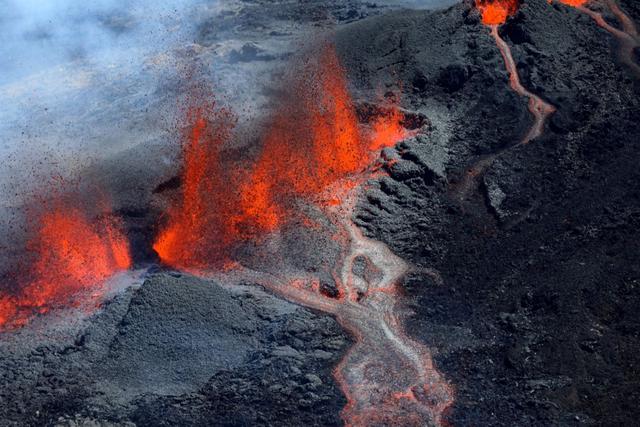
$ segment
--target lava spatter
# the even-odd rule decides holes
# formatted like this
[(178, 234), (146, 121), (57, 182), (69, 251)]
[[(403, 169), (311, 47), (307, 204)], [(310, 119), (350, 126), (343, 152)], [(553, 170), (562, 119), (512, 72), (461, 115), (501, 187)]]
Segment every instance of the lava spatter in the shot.
[(183, 187), (181, 193), (170, 205), (153, 247), (163, 263), (177, 268), (193, 270), (229, 260), (235, 247), (248, 241), (257, 242), (300, 215), (294, 201), (299, 199), (312, 200), (328, 186), (365, 169), (370, 160), (371, 152), (393, 144), (405, 137), (405, 130), (400, 125), (403, 115), (396, 106), (374, 118), (372, 125), (373, 132), (369, 135), (359, 126), (355, 106), (348, 90), (345, 74), (333, 46), (327, 45), (318, 56), (310, 59), (296, 75), (292, 76), (288, 93), (275, 107), (266, 127), (257, 158), (235, 162), (220, 153), (231, 137), (235, 119), (229, 111), (214, 104), (192, 106), (187, 115), (187, 132), (182, 147), (184, 164), (182, 175)]
[(17, 293), (0, 295), (0, 329), (23, 326), (35, 315), (45, 313), (53, 309), (80, 305), (79, 297), (86, 303), (87, 298), (94, 300), (102, 294), (102, 283), (117, 272), (129, 269), (132, 263), (127, 239), (121, 231), (121, 225), (118, 220), (110, 217), (99, 219), (94, 218), (77, 207), (78, 202), (53, 201), (31, 221), (36, 226), (33, 235), (27, 244), (27, 250), (31, 253), (32, 261), (13, 276), (29, 278), (26, 284), (17, 283), (21, 286)]
[(588, 7), (589, 1), (585, 0), (557, 0), (561, 3), (573, 7), (592, 18), (598, 26), (604, 29), (616, 38), (618, 42), (618, 59), (624, 64), (640, 79), (640, 66), (635, 58), (635, 51), (640, 48), (640, 37), (636, 25), (633, 21), (621, 8), (615, 0), (593, 0), (593, 4), (599, 4), (609, 9), (619, 22), (623, 29), (618, 29), (607, 22), (601, 13), (593, 10)]

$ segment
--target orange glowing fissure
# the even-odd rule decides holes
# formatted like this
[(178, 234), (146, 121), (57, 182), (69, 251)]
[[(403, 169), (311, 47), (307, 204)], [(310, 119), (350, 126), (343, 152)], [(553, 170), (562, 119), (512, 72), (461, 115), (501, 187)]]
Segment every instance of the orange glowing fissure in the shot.
[(131, 265), (128, 242), (121, 231), (121, 225), (117, 220), (110, 218), (95, 220), (90, 218), (78, 208), (63, 202), (52, 202), (50, 208), (37, 215), (33, 223), (37, 225), (33, 236), (27, 244), (28, 251), (32, 253), (33, 261), (19, 274), (28, 276), (30, 280), (14, 295), (8, 294), (0, 295), (0, 328), (18, 327), (27, 323), (33, 315), (47, 312), (54, 308), (75, 306), (90, 299), (98, 298), (101, 293), (101, 283), (116, 272), (129, 269)]
[[(398, 295), (400, 282), (410, 267), (383, 244), (365, 237), (350, 220), (363, 183), (376, 173), (370, 166), (380, 149), (394, 145), (409, 135), (402, 125), (404, 117), (396, 104), (376, 117), (365, 127), (359, 125), (355, 108), (347, 87), (346, 75), (332, 47), (327, 47), (318, 57), (307, 62), (305, 67), (291, 83), (292, 90), (288, 98), (276, 109), (261, 144), (261, 151), (254, 160), (239, 166), (221, 155), (223, 143), (231, 136), (230, 126), (220, 126), (230, 117), (221, 109), (194, 108), (190, 120), (189, 136), (183, 147), (183, 191), (171, 205), (154, 247), (165, 264), (178, 268), (218, 276), (223, 283), (257, 283), (296, 303), (334, 315), (341, 324), (357, 341), (336, 368), (334, 374), (348, 401), (342, 413), (345, 423), (352, 426), (440, 424), (453, 399), (453, 390), (435, 369), (429, 350), (404, 332)], [(247, 241), (262, 242), (276, 241), (279, 229), (299, 216), (299, 203), (316, 206), (337, 230), (331, 238), (341, 245), (343, 256), (331, 272), (338, 288), (338, 296), (333, 298), (320, 292), (319, 277), (304, 272), (282, 272), (276, 276), (262, 271), (254, 272), (233, 261), (233, 247)], [(380, 273), (374, 278), (359, 277), (352, 271), (356, 258), (363, 258)], [(315, 228), (313, 220), (304, 219), (297, 224)]]

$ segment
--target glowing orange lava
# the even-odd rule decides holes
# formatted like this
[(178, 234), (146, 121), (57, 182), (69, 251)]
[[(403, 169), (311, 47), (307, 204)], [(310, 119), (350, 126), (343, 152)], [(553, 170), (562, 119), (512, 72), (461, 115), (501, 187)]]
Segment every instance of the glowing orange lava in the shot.
[(372, 128), (372, 134), (369, 149), (373, 151), (379, 150), (394, 145), (399, 141), (407, 137), (407, 130), (402, 124), (404, 118), (404, 114), (399, 109), (395, 101), (390, 107), (390, 109), (382, 114), (374, 120), (371, 126)]
[[(330, 184), (362, 169), (368, 164), (370, 156), (366, 143), (358, 125), (355, 109), (347, 87), (345, 74), (333, 48), (326, 48), (318, 58), (308, 64), (293, 84), (293, 89), (286, 100), (279, 107), (273, 118), (263, 142), (262, 152), (251, 173), (251, 179), (246, 182), (242, 192), (254, 195), (247, 202), (246, 207), (254, 211), (258, 207), (263, 208), (265, 193), (255, 197), (258, 188), (265, 191), (269, 211), (283, 213), (287, 199), (292, 197), (317, 195)], [(260, 206), (251, 206), (254, 200), (258, 201)]]
[(189, 131), (187, 139), (183, 146), (183, 186), (180, 198), (171, 205), (167, 212), (167, 226), (162, 229), (153, 246), (162, 261), (166, 264), (185, 269), (198, 269), (209, 265), (215, 258), (224, 263), (223, 256), (227, 247), (236, 240), (236, 231), (232, 222), (233, 208), (238, 205), (237, 196), (229, 185), (232, 178), (229, 170), (225, 168), (220, 159), (220, 150), (225, 141), (229, 138), (235, 119), (228, 111), (210, 105), (203, 107), (194, 108), (188, 112)]
[(486, 25), (498, 25), (502, 24), (511, 16), (517, 12), (519, 5), (519, 0), (475, 0), (476, 7), (480, 11), (482, 18), (482, 22)]
[(559, 0), (561, 4), (562, 3), (571, 6), (581, 6), (586, 4), (588, 0)]
[(107, 218), (93, 221), (79, 209), (61, 202), (54, 204), (54, 208), (39, 215), (36, 222), (38, 226), (33, 238), (28, 243), (27, 248), (33, 253), (34, 259), (27, 270), (30, 280), (16, 295), (0, 295), (0, 327), (14, 327), (24, 325), (35, 313), (44, 313), (56, 307), (77, 305), (76, 297), (83, 292), (91, 292), (95, 298), (100, 292), (100, 283), (117, 272), (128, 269), (131, 265), (128, 242), (120, 230), (121, 226), (117, 220)]
[[(326, 47), (318, 57), (310, 60), (292, 82), (288, 95), (277, 107), (268, 124), (256, 161), (238, 165), (221, 156), (220, 151), (231, 135), (234, 120), (230, 114), (213, 107), (193, 109), (189, 115), (190, 135), (183, 148), (184, 166), (182, 195), (168, 210), (166, 226), (161, 229), (154, 246), (163, 263), (191, 271), (228, 261), (234, 247), (242, 242), (259, 240), (297, 215), (297, 209), (292, 206), (296, 199), (310, 200), (321, 194), (326, 187), (343, 178), (363, 170), (371, 162), (372, 150), (393, 145), (407, 135), (399, 124), (404, 116), (397, 108), (375, 119), (373, 135), (369, 135), (361, 130), (343, 69), (333, 47)], [(336, 200), (324, 200), (330, 204)]]

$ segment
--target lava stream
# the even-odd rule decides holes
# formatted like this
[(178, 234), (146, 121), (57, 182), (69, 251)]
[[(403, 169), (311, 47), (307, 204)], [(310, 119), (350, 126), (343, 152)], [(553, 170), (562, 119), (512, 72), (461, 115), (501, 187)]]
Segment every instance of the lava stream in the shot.
[[(550, 115), (556, 111), (555, 107), (527, 89), (522, 85), (515, 62), (512, 55), (510, 47), (499, 34), (499, 25), (503, 24), (509, 16), (516, 12), (518, 3), (516, 0), (503, 0), (485, 1), (477, 0), (476, 5), (482, 17), (482, 22), (490, 28), (490, 33), (502, 55), (509, 78), (510, 88), (520, 96), (528, 99), (528, 108), (533, 117), (533, 122), (525, 135), (516, 146), (526, 144), (542, 135), (546, 123)], [(486, 171), (497, 157), (512, 146), (476, 160), (468, 169), (461, 182), (456, 189), (457, 197), (462, 200), (479, 185), (477, 181)]]
[(640, 66), (635, 60), (635, 50), (640, 48), (640, 39), (636, 25), (633, 21), (620, 7), (615, 0), (604, 0), (602, 3), (607, 6), (620, 23), (623, 29), (615, 28), (604, 19), (602, 13), (594, 11), (587, 7), (588, 0), (558, 0), (562, 3), (573, 7), (589, 16), (595, 21), (597, 25), (605, 30), (615, 37), (618, 41), (619, 46), (618, 53), (619, 60), (630, 68), (635, 75), (640, 78)]
[(519, 144), (525, 144), (539, 137), (543, 132), (546, 121), (550, 115), (556, 111), (555, 107), (546, 102), (538, 96), (532, 93), (522, 86), (516, 66), (509, 46), (502, 38), (499, 34), (498, 25), (491, 25), (491, 34), (495, 41), (503, 57), (506, 68), (509, 74), (510, 85), (513, 90), (521, 96), (528, 98), (528, 107), (534, 118), (534, 122), (527, 133)]
[[(350, 220), (357, 194), (353, 192), (339, 208), (328, 214), (339, 220), (349, 239), (349, 251), (340, 270), (339, 280), (345, 293), (335, 314), (340, 323), (357, 337), (358, 341), (336, 369), (335, 375), (350, 401), (343, 411), (343, 418), (348, 425), (424, 425), (428, 423), (442, 424), (442, 414), (453, 401), (453, 391), (434, 368), (430, 352), (425, 346), (409, 338), (403, 329), (398, 307), (398, 286), (410, 267), (384, 244), (365, 237), (357, 226)], [(364, 259), (379, 271), (371, 278), (353, 273), (356, 259)]]
[[(347, 426), (371, 426), (375, 425), (406, 426), (442, 425), (444, 412), (453, 402), (453, 389), (435, 369), (429, 348), (407, 336), (403, 326), (402, 312), (398, 299), (400, 282), (411, 267), (381, 242), (366, 238), (351, 219), (360, 186), (355, 186), (342, 198), (340, 204), (327, 206), (324, 213), (341, 230), (340, 239), (346, 250), (335, 276), (341, 292), (337, 299), (319, 292), (318, 278), (311, 275), (274, 276), (242, 269), (237, 271), (242, 277), (261, 284), (284, 298), (296, 303), (334, 315), (340, 324), (355, 337), (356, 342), (333, 372), (348, 401), (341, 415)], [(375, 273), (369, 275), (354, 273), (356, 260), (364, 260)]]

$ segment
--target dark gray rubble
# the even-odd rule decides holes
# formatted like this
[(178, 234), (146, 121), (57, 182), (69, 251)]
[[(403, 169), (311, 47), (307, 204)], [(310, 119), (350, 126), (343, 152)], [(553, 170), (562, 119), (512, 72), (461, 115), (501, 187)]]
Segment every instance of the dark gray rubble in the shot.
[(238, 286), (229, 291), (213, 282), (175, 273), (152, 274), (138, 290), (132, 288), (106, 304), (99, 313), (80, 323), (75, 334), (62, 330), (56, 336), (50, 327), (33, 325), (27, 330), (4, 335), (0, 351), (0, 425), (110, 425), (158, 426), (163, 425), (303, 425), (339, 425), (339, 410), (346, 403), (331, 375), (331, 370), (350, 343), (333, 318), (316, 314), (272, 296), (257, 287)]

